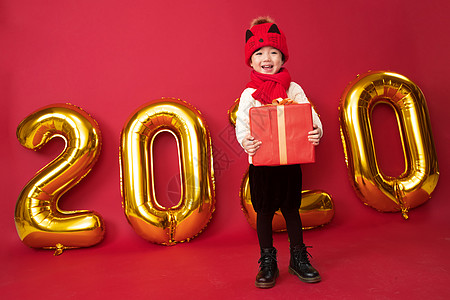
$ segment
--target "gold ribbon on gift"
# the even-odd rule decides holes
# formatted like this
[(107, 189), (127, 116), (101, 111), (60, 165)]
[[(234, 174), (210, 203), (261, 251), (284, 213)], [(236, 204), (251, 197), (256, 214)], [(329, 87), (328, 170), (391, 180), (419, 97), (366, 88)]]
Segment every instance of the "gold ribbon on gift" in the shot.
[(283, 165), (287, 164), (287, 152), (286, 141), (285, 112), (284, 105), (288, 105), (293, 103), (294, 101), (288, 98), (285, 99), (280, 98), (272, 100), (272, 104), (277, 106), (277, 122), (278, 138), (279, 152), (280, 164)]
[(277, 105), (277, 120), (278, 138), (279, 150), (280, 164), (285, 165), (283, 164), (287, 164), (287, 156), (286, 139), (285, 122), (285, 118), (284, 105)]

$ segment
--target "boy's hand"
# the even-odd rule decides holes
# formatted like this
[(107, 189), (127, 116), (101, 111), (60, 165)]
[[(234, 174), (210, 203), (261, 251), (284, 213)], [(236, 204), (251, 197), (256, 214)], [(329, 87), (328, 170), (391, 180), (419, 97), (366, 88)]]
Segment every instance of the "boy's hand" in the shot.
[(313, 126), (314, 130), (309, 132), (308, 133), (308, 141), (312, 143), (315, 146), (319, 145), (321, 134), (321, 130), (315, 123)]
[(242, 143), (245, 152), (251, 156), (255, 155), (256, 152), (259, 148), (262, 142), (258, 140), (255, 140), (253, 136), (248, 135), (243, 139)]

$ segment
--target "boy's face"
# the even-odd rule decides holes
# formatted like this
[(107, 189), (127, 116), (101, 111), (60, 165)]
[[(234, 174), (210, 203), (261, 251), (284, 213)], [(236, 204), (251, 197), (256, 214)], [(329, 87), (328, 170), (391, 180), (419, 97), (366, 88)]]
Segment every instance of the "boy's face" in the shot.
[(256, 72), (264, 74), (274, 74), (278, 73), (284, 63), (282, 53), (277, 49), (273, 47), (269, 46), (265, 46), (254, 52), (251, 57), (251, 61), (250, 65)]

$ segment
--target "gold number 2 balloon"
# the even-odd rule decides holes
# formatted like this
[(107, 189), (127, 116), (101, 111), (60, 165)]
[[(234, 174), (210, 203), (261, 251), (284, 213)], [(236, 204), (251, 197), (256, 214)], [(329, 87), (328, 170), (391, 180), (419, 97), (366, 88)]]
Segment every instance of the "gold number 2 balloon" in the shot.
[[(197, 235), (205, 228), (211, 217), (214, 210), (215, 201), (214, 196), (214, 178), (210, 135), (204, 120), (196, 109), (181, 100), (169, 98), (164, 98), (145, 105), (137, 110), (128, 120), (122, 132), (120, 155), (123, 204), (127, 219), (137, 234), (150, 242), (166, 245), (172, 245), (178, 242), (188, 241)], [(169, 208), (161, 206), (155, 197), (154, 178), (159, 175), (153, 173), (153, 143), (157, 135), (163, 131), (167, 131), (173, 134), (177, 142), (180, 161), (181, 199), (177, 205)]]
[(89, 173), (99, 156), (101, 147), (101, 137), (99, 128), (95, 120), (84, 111), (79, 108), (69, 104), (54, 104), (43, 108), (31, 114), (20, 123), (17, 129), (17, 137), (21, 144), (27, 148), (35, 150), (39, 149), (54, 137), (60, 137), (64, 139), (66, 144), (64, 150), (59, 156), (38, 172), (24, 188), (21, 193), (16, 204), (15, 217), (16, 227), (20, 238), (27, 246), (39, 248), (56, 249), (55, 255), (61, 254), (64, 249), (93, 246), (103, 240), (104, 230), (104, 223), (100, 215), (89, 211), (61, 211), (58, 206), (58, 201), (61, 196), (75, 185)]
[[(421, 90), (411, 81), (402, 75), (391, 72), (381, 71), (377, 72), (369, 72), (357, 78), (346, 88), (341, 99), (340, 108), (340, 118), (341, 136), (345, 154), (346, 163), (353, 186), (364, 203), (380, 211), (389, 212), (401, 211), (404, 218), (407, 219), (409, 210), (425, 202), (430, 196), (438, 182), (439, 174), (437, 159), (426, 102)], [(385, 103), (391, 106), (396, 114), (405, 160), (405, 171), (398, 177), (390, 177), (383, 174), (378, 165), (373, 141), (371, 125), (371, 114), (373, 107), (380, 103)]]
[[(303, 229), (311, 229), (328, 224), (334, 216), (334, 204), (330, 195), (324, 191), (318, 190), (303, 190), (301, 193), (302, 200), (299, 212), (301, 216)], [(251, 201), (248, 172), (247, 170), (242, 180), (240, 190), (240, 200), (241, 208), (248, 222), (252, 228), (256, 229), (256, 213), (253, 208)], [(272, 230), (277, 232), (286, 230), (286, 223), (279, 209), (275, 214), (272, 223)], [(238, 98), (228, 111), (229, 122), (234, 126), (236, 123), (236, 114), (239, 104), (239, 100)]]

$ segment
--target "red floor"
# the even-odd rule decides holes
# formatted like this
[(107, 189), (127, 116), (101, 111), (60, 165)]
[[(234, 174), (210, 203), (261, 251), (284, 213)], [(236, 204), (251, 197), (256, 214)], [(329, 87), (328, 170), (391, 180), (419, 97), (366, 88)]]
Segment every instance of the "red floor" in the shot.
[(323, 280), (317, 284), (305, 284), (288, 273), (289, 250), (286, 233), (275, 234), (274, 240), (279, 252), (280, 276), (274, 288), (266, 290), (255, 289), (253, 282), (257, 271), (258, 249), (254, 230), (248, 226), (234, 232), (217, 227), (213, 221), (205, 232), (191, 242), (169, 247), (150, 244), (133, 234), (132, 229), (114, 228), (114, 222), (104, 242), (90, 249), (68, 250), (56, 258), (50, 251), (31, 249), (25, 246), (13, 235), (7, 234), (6, 245), (12, 245), (0, 250), (8, 259), (3, 260), (0, 275), (0, 290), (3, 299), (124, 299), (128, 297), (135, 299), (174, 299), (199, 297), (198, 299), (364, 299), (447, 299), (450, 295), (450, 227), (446, 213), (438, 217), (434, 206), (427, 203), (411, 212), (410, 220), (404, 221), (399, 214), (380, 213), (365, 207), (361, 208), (365, 216), (355, 216), (356, 221), (345, 220), (338, 216), (333, 222), (325, 227), (305, 232), (305, 239), (311, 246), (312, 262), (321, 273)]

